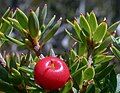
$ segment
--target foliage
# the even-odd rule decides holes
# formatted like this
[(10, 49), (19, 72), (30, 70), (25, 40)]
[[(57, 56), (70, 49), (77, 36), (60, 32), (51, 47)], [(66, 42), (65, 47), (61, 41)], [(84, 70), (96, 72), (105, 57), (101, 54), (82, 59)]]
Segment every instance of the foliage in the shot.
[[(76, 93), (75, 91), (82, 93), (115, 93), (117, 84), (116, 75), (114, 68), (117, 65), (114, 63), (109, 63), (112, 62), (115, 57), (119, 60), (120, 60), (119, 39), (115, 37), (114, 33), (119, 23), (120, 22), (117, 22), (110, 26), (107, 25), (106, 19), (105, 18), (102, 22), (98, 23), (96, 16), (93, 11), (89, 14), (85, 15), (81, 14), (79, 18), (75, 18), (72, 23), (72, 21), (67, 20), (67, 22), (71, 25), (73, 33), (68, 30), (70, 29), (65, 29), (66, 32), (74, 41), (72, 48), (68, 51), (63, 54), (63, 56), (61, 53), (60, 57), (64, 58), (69, 67), (71, 74), (71, 79), (67, 82), (63, 88), (59, 89), (56, 91), (51, 91), (49, 92), (66, 93)], [(54, 36), (61, 24), (62, 18), (61, 18), (56, 22), (54, 22), (56, 16), (53, 16), (49, 22), (47, 23), (45, 22), (47, 13), (47, 5), (46, 6), (46, 3), (41, 12), (39, 8), (36, 9), (36, 11), (30, 10), (30, 12), (27, 16), (23, 11), (18, 8), (14, 11), (13, 11), (9, 8), (1, 18), (0, 33), (1, 46), (7, 42), (11, 41), (12, 42), (26, 49), (30, 50), (29, 54), (18, 54), (20, 53), (6, 54), (4, 57), (0, 56), (0, 91), (2, 91), (8, 93), (14, 93), (12, 92), (19, 93), (41, 93), (48, 92), (41, 87), (35, 84), (34, 80), (34, 76), (33, 70), (37, 60), (41, 57), (42, 52), (41, 52), (45, 44)], [(17, 38), (11, 35), (12, 31), (13, 33), (13, 28), (17, 30), (20, 34), (20, 38)]]

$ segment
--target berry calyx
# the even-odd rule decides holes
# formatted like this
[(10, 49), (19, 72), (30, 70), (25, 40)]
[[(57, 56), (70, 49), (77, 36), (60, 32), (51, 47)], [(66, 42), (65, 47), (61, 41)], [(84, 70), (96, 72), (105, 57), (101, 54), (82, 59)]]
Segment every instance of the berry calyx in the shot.
[(42, 87), (47, 90), (56, 90), (64, 86), (69, 79), (70, 78), (70, 74), (69, 69), (64, 61), (56, 57), (48, 56), (50, 57), (46, 57), (38, 61), (39, 62), (35, 65), (34, 72), (34, 77), (36, 84), (40, 85)]

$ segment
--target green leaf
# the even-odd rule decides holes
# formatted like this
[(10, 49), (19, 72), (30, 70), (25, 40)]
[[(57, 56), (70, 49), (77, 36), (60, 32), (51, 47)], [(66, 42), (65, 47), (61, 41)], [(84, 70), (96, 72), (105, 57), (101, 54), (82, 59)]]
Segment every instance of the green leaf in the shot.
[(48, 23), (45, 28), (42, 32), (42, 36), (46, 31), (53, 23), (56, 17), (55, 14), (50, 21)]
[(99, 81), (106, 77), (113, 69), (114, 67), (114, 65), (110, 65), (108, 66), (100, 72), (96, 74), (94, 79), (97, 81)]
[(102, 63), (94, 66), (97, 66), (95, 68), (95, 72), (98, 73), (103, 70), (108, 66), (109, 62), (109, 61)]
[(95, 52), (95, 54), (104, 52), (112, 42), (111, 36), (108, 37), (103, 41), (99, 47), (96, 47)]
[(13, 68), (11, 70), (11, 74), (16, 77), (19, 78), (17, 77), (21, 77), (21, 75), (19, 71), (17, 69)]
[(120, 23), (120, 21), (116, 22), (110, 26), (107, 30), (107, 31), (111, 33), (115, 31), (117, 27)]
[(57, 31), (61, 24), (61, 22), (62, 18), (61, 17), (53, 27), (47, 34), (43, 39), (43, 43), (42, 41), (43, 45), (48, 41), (48, 40), (52, 38)]
[(7, 70), (0, 64), (0, 80), (8, 81), (8, 74), (9, 74)]
[(110, 84), (111, 84), (114, 91), (115, 92), (116, 91), (117, 83), (117, 77), (115, 76), (117, 76), (114, 69), (110, 72), (109, 78), (110, 82)]
[(82, 29), (84, 34), (89, 37), (91, 38), (91, 30), (90, 26), (88, 22), (82, 13), (80, 16), (80, 26)]
[(84, 75), (83, 70), (81, 70), (73, 76), (73, 79), (76, 81), (77, 85), (81, 87), (84, 80)]
[(12, 13), (10, 12), (12, 12), (10, 8), (10, 6), (6, 11), (2, 17), (6, 18), (11, 16)]
[(73, 73), (70, 75), (73, 77), (81, 71), (85, 69), (87, 66), (86, 65), (82, 67), (77, 70)]
[(102, 55), (98, 55), (94, 58), (94, 62), (95, 64), (102, 63), (103, 63), (111, 60), (115, 57), (110, 55), (106, 56), (108, 55), (104, 55), (100, 54)]
[(87, 89), (85, 93), (96, 93), (95, 90), (95, 85), (94, 84), (90, 84)]
[(18, 8), (17, 8), (15, 16), (17, 20), (24, 29), (28, 29), (28, 19), (26, 15)]
[(62, 93), (69, 93), (72, 88), (73, 84), (72, 80), (70, 80), (65, 84), (64, 88), (59, 92)]
[(13, 86), (14, 85), (8, 84), (10, 83), (5, 82), (0, 79), (0, 91), (2, 91), (4, 93), (18, 93)]
[(36, 38), (40, 36), (41, 34), (41, 32), (39, 28), (39, 22), (38, 18), (33, 10), (31, 10), (28, 18), (28, 22), (29, 32), (32, 38)]
[(33, 75), (33, 70), (28, 68), (29, 67), (21, 66), (23, 67), (19, 67), (19, 70), (25, 73), (27, 73), (31, 75)]
[(20, 41), (9, 36), (5, 35), (6, 38), (12, 42), (18, 45), (22, 46), (26, 45), (24, 43)]
[(29, 18), (28, 22), (29, 32), (32, 38), (36, 38), (36, 37), (40, 36), (41, 32), (39, 29), (39, 21), (35, 13), (33, 13), (35, 12), (31, 10), (30, 15), (29, 13)]
[(93, 67), (89, 67), (85, 69), (84, 72), (84, 80), (90, 80), (94, 78), (95, 74), (94, 68)]
[(106, 33), (107, 29), (107, 23), (103, 22), (97, 27), (97, 28), (94, 34), (93, 35), (93, 40), (98, 43), (101, 43)]
[(117, 48), (112, 45), (110, 48), (110, 49), (116, 57), (119, 61), (120, 59), (120, 52)]
[(80, 35), (80, 31), (82, 30), (79, 25), (77, 21), (75, 20), (74, 19), (74, 24), (68, 20), (67, 21), (74, 29), (78, 39), (82, 42)]
[(96, 30), (96, 29), (98, 26), (97, 20), (95, 15), (94, 12), (91, 12), (89, 18), (89, 20), (88, 21), (92, 32), (93, 34)]
[(47, 4), (45, 4), (42, 10), (41, 17), (42, 15), (43, 20), (43, 24), (45, 24), (45, 20), (47, 15)]
[(13, 18), (8, 17), (8, 18), (10, 22), (13, 27), (20, 31), (23, 31), (23, 29), (19, 22), (15, 19)]

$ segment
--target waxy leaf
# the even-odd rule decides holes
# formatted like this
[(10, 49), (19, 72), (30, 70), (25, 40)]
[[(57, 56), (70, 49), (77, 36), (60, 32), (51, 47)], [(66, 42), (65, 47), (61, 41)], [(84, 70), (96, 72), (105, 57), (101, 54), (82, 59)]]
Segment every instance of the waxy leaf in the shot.
[(98, 43), (101, 43), (106, 33), (107, 29), (107, 23), (103, 22), (97, 27), (97, 28), (94, 34), (93, 35), (93, 40)]
[(47, 4), (45, 4), (42, 10), (42, 14), (41, 15), (43, 19), (43, 24), (45, 24), (45, 20), (47, 15)]
[(91, 30), (90, 26), (88, 22), (82, 13), (80, 16), (80, 26), (83, 31), (83, 32), (86, 36), (91, 38)]
[(12, 26), (16, 28), (18, 30), (23, 31), (23, 29), (19, 22), (15, 19), (13, 18), (8, 17), (9, 20)]
[(95, 15), (94, 12), (91, 12), (89, 18), (89, 20), (88, 21), (92, 32), (93, 34), (96, 30), (96, 29), (98, 26), (97, 20)]
[(87, 89), (85, 93), (96, 93), (95, 89), (95, 85), (94, 84), (90, 84)]
[(35, 13), (35, 12), (31, 10), (28, 18), (28, 24), (30, 36), (33, 38), (38, 38), (36, 37), (40, 36), (41, 32), (39, 29), (39, 22), (38, 18)]
[(43, 35), (46, 31), (53, 23), (56, 17), (55, 15), (54, 15), (51, 20), (50, 20), (46, 26), (43, 30), (41, 35), (43, 36)]
[(111, 33), (115, 31), (117, 27), (120, 23), (120, 21), (116, 22), (110, 26), (107, 30), (107, 31)]
[(0, 91), (5, 91), (2, 93), (18, 93), (15, 89), (13, 85), (3, 81), (3, 80), (0, 79)]
[(6, 38), (12, 42), (18, 45), (24, 46), (25, 44), (20, 41), (9, 36), (5, 35)]
[(74, 19), (74, 23), (73, 23), (68, 20), (67, 21), (74, 29), (78, 39), (81, 41), (82, 41), (80, 35), (80, 31), (82, 30), (79, 25), (77, 21), (75, 20)]
[(10, 6), (6, 11), (2, 17), (4, 18), (11, 17), (11, 12), (12, 12), (10, 8)]
[(24, 29), (28, 29), (28, 19), (26, 15), (18, 8), (17, 8), (15, 16), (17, 20)]
[(61, 17), (53, 27), (47, 34), (43, 39), (43, 43), (42, 41), (43, 45), (48, 41), (48, 40), (52, 38), (57, 31), (61, 24), (61, 22), (62, 18)]
[(84, 80), (90, 80), (94, 78), (95, 74), (94, 68), (93, 67), (89, 67), (85, 69), (83, 73), (84, 73)]
[(104, 78), (111, 72), (114, 67), (114, 65), (110, 65), (108, 66), (100, 72), (95, 75), (95, 80), (98, 81), (102, 80)]
[(120, 52), (117, 48), (112, 45), (110, 48), (111, 50), (118, 60), (120, 60)]
[(100, 46), (95, 49), (95, 54), (100, 53), (105, 51), (112, 42), (112, 39), (110, 35), (109, 37), (108, 37), (102, 42)]
[(104, 63), (104, 62), (112, 60), (114, 57), (115, 56), (105, 55), (100, 54), (102, 55), (97, 55), (94, 59), (94, 63), (96, 64), (100, 63)]
[(72, 80), (70, 80), (65, 84), (64, 88), (59, 92), (62, 93), (69, 93), (72, 88), (73, 84)]

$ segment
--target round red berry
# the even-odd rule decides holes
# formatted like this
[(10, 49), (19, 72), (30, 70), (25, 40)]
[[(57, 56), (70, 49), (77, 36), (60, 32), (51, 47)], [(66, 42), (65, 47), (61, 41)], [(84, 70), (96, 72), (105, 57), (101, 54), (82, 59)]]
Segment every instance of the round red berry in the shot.
[(69, 69), (64, 61), (56, 57), (48, 56), (50, 57), (46, 57), (40, 60), (39, 61), (35, 66), (34, 71), (34, 77), (36, 84), (37, 84), (47, 90), (56, 90), (62, 87), (63, 87), (70, 77), (70, 74)]

